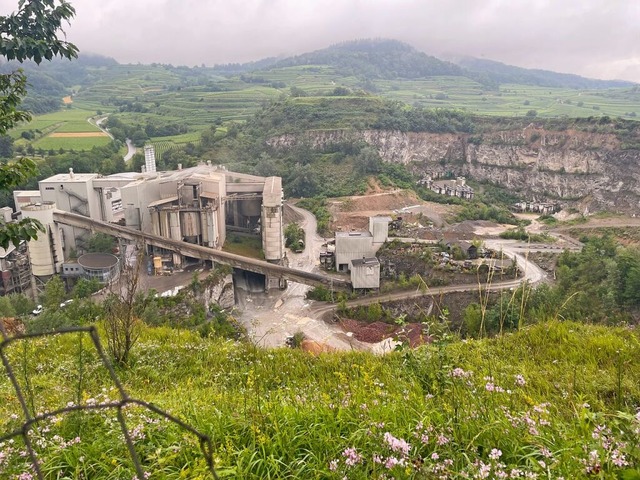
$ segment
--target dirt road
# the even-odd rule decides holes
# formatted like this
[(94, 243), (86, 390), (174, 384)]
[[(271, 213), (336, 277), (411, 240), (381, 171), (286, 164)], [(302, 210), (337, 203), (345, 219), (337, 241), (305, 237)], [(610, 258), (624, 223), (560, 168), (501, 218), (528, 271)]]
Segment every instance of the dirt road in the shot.
[[(286, 291), (255, 292), (236, 286), (236, 299), (242, 312), (238, 318), (247, 329), (251, 339), (260, 346), (269, 347), (285, 346), (286, 337), (300, 331), (308, 338), (327, 345), (337, 350), (368, 349), (369, 345), (359, 342), (348, 335), (339, 327), (325, 322), (313, 315), (310, 308), (311, 303), (305, 297), (309, 287), (302, 284), (290, 282)], [(305, 231), (305, 250), (298, 254), (287, 251), (290, 267), (310, 272), (319, 271), (319, 253), (325, 240), (316, 233), (317, 225), (315, 217), (309, 212), (294, 206), (290, 207), (302, 218), (298, 223)]]

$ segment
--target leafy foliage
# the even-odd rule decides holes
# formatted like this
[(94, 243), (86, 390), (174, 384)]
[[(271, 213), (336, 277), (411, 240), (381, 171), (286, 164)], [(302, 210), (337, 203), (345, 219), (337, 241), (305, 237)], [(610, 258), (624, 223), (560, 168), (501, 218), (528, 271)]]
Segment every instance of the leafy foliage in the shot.
[(286, 226), (284, 233), (285, 237), (285, 246), (292, 249), (294, 251), (302, 251), (304, 248), (305, 232), (295, 221)]
[(313, 198), (304, 198), (297, 203), (298, 206), (312, 212), (316, 218), (317, 222), (317, 230), (319, 234), (326, 236), (329, 232), (331, 218), (331, 214), (328, 209), (326, 203), (326, 199), (323, 197), (315, 197)]
[(489, 205), (479, 201), (465, 203), (456, 216), (456, 220), (460, 221), (469, 220), (489, 220), (501, 223), (517, 225), (519, 221), (509, 210), (504, 207)]
[[(63, 21), (67, 21), (74, 16), (75, 10), (66, 1), (48, 0), (20, 1), (18, 11), (10, 15), (0, 17), (0, 54), (10, 61), (14, 59), (20, 62), (30, 59), (39, 64), (43, 59), (50, 60), (55, 56), (71, 58), (77, 57), (77, 48), (71, 43), (57, 39)], [(0, 135), (4, 134), (18, 123), (30, 119), (30, 115), (18, 109), (26, 91), (26, 77), (21, 70), (0, 74)], [(37, 231), (43, 229), (39, 222), (30, 219), (25, 219), (18, 224), (0, 226), (0, 247), (6, 248), (11, 243), (17, 246), (22, 241), (37, 237)], [(15, 163), (0, 166), (0, 190), (9, 190), (35, 174), (35, 164), (27, 159), (22, 159)]]

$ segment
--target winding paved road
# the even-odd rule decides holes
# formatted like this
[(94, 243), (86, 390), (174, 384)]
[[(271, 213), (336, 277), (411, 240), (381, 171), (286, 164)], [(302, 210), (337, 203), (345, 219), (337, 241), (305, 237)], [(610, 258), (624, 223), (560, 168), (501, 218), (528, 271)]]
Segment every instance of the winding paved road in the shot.
[[(105, 133), (113, 140), (115, 139), (113, 135), (104, 127), (101, 125), (108, 119), (108, 115), (98, 117), (91, 117), (86, 120), (90, 123), (95, 126)], [(127, 152), (124, 157), (124, 161), (127, 162), (136, 154), (137, 150), (133, 144), (130, 139), (126, 139)]]

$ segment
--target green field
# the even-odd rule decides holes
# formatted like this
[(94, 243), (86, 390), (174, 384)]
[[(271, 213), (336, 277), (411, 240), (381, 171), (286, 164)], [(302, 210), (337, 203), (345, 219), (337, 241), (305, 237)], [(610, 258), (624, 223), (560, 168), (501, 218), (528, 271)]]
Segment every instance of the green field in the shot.
[[(97, 112), (74, 106), (59, 111), (34, 117), (32, 121), (11, 130), (10, 134), (16, 141), (16, 145), (26, 146), (30, 144), (36, 149), (55, 150), (62, 148), (66, 150), (88, 150), (96, 146), (106, 145), (112, 140), (108, 137), (86, 137), (82, 138), (64, 137), (49, 137), (53, 133), (71, 133), (100, 132), (99, 128), (88, 122), (89, 118), (95, 116)], [(35, 136), (31, 141), (21, 137), (23, 132), (29, 132)]]
[[(353, 75), (344, 75), (327, 65), (313, 65), (273, 68), (227, 78), (207, 68), (193, 69), (156, 65), (118, 65), (107, 68), (93, 68), (90, 72), (94, 80), (87, 85), (75, 87), (74, 103), (71, 108), (36, 117), (30, 124), (20, 126), (11, 132), (12, 138), (19, 139), (17, 145), (29, 144), (20, 135), (26, 131), (35, 131), (34, 148), (85, 148), (106, 143), (105, 139), (73, 141), (74, 145), (65, 145), (65, 140), (42, 138), (52, 132), (74, 132), (97, 131), (86, 119), (100, 113), (116, 114), (126, 125), (177, 124), (188, 129), (186, 134), (164, 137), (151, 137), (151, 142), (165, 149), (199, 140), (200, 133), (215, 123), (247, 120), (262, 106), (284, 95), (290, 95), (293, 87), (297, 88), (298, 104), (315, 104), (333, 94), (336, 87), (347, 87), (358, 98), (384, 98), (397, 100), (417, 107), (460, 109), (476, 115), (524, 117), (533, 110), (538, 118), (603, 116), (633, 118), (640, 113), (640, 94), (635, 87), (600, 90), (585, 90), (505, 84), (496, 89), (489, 88), (467, 77), (457, 76), (436, 76), (420, 80), (394, 79), (367, 79)], [(341, 117), (347, 127), (367, 121), (370, 116), (364, 101), (361, 109), (356, 104), (347, 117)]]
[(65, 150), (89, 150), (96, 146), (103, 146), (108, 144), (112, 141), (110, 137), (103, 136), (101, 137), (80, 137), (76, 138), (62, 137), (44, 137), (32, 143), (35, 149), (51, 150), (58, 150), (61, 148)]

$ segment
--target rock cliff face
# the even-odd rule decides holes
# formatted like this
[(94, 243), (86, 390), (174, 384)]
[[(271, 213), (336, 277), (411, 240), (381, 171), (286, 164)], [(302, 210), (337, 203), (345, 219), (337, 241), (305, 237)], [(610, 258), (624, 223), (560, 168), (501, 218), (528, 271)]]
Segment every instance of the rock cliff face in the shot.
[(640, 207), (640, 150), (621, 150), (619, 141), (614, 134), (590, 133), (576, 130), (552, 131), (539, 128), (532, 124), (524, 129), (492, 132), (480, 135), (423, 133), (368, 130), (360, 131), (340, 130), (308, 132), (302, 136), (285, 135), (271, 139), (269, 143), (274, 147), (286, 148), (304, 140), (317, 149), (329, 144), (362, 139), (376, 148), (384, 161), (402, 163), (416, 173), (436, 177), (450, 173), (496, 184), (521, 194), (523, 200), (557, 200), (592, 210), (605, 210), (636, 213)]

